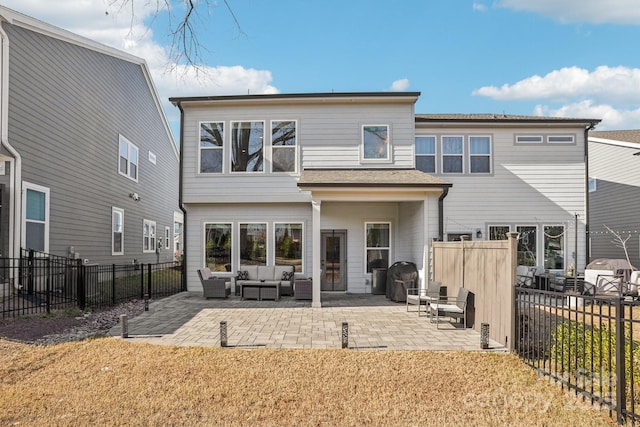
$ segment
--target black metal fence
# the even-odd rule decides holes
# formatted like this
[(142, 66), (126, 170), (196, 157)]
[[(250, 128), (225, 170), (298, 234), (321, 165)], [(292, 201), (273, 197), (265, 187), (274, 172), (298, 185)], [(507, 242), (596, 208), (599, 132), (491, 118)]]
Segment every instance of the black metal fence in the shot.
[(135, 299), (153, 299), (168, 296), (185, 290), (183, 282), (184, 265), (181, 261), (155, 264), (97, 265), (83, 265), (82, 260), (70, 259), (53, 255), (23, 250), (20, 258), (0, 258), (0, 310), (2, 318), (41, 313), (49, 313), (53, 310), (57, 310), (77, 307), (83, 310), (109, 307)]
[(516, 329), (517, 333), (516, 350), (522, 360), (543, 375), (571, 390), (584, 401), (606, 410), (621, 423), (636, 424), (640, 419), (640, 334), (640, 301), (626, 300), (618, 296), (585, 296), (517, 287), (516, 292)]

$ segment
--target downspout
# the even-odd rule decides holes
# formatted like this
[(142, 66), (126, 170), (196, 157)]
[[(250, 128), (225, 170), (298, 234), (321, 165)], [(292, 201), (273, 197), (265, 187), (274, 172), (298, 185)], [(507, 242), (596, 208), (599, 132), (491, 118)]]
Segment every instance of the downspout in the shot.
[(449, 187), (442, 187), (442, 193), (438, 200), (438, 222), (439, 220), (438, 229), (438, 241), (444, 241), (444, 200), (447, 196), (449, 191)]
[(13, 224), (13, 229), (9, 233), (9, 258), (20, 257), (21, 215), (21, 209), (22, 205), (21, 194), (22, 190), (21, 171), (21, 156), (10, 144), (8, 140), (8, 109), (9, 99), (8, 95), (9, 81), (9, 41), (8, 36), (4, 30), (2, 23), (6, 21), (0, 17), (0, 38), (2, 38), (0, 72), (2, 76), (0, 84), (0, 145), (4, 146), (7, 150), (15, 159), (11, 177), (10, 190), (10, 199), (14, 199), (12, 209), (9, 210), (10, 214), (9, 224)]
[[(586, 214), (585, 223), (585, 248), (586, 246), (585, 255), (585, 269), (590, 260), (590, 235), (589, 194), (589, 170), (588, 155), (589, 135), (589, 131), (594, 129), (597, 123), (592, 123), (584, 130), (584, 153), (585, 175), (585, 216)], [(576, 262), (575, 269), (578, 269), (577, 261), (578, 247), (575, 248), (576, 254)]]
[(183, 227), (182, 231), (183, 235), (183, 246), (182, 248), (183, 260), (182, 288), (187, 291), (187, 267), (186, 269), (187, 261), (187, 213), (183, 203), (183, 158), (184, 136), (184, 111), (179, 101), (175, 104), (179, 109), (181, 114), (180, 123), (180, 131), (179, 168), (179, 207), (183, 214)]

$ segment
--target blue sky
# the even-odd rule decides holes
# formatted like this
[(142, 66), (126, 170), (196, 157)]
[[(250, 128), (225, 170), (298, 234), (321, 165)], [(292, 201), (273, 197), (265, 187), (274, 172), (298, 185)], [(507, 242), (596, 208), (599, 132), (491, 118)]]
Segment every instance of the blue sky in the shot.
[(640, 0), (397, 0), (393, 1), (363, 0), (228, 0), (241, 28), (237, 27), (223, 0), (198, 0), (194, 24), (203, 50), (202, 63), (198, 70), (173, 61), (169, 53), (168, 18), (179, 19), (183, 1), (170, 0), (174, 7), (171, 15), (163, 8), (156, 15), (156, 5), (165, 6), (165, 0), (135, 1), (119, 8), (124, 0), (3, 0), (2, 4), (20, 12), (144, 58), (149, 65), (166, 112), (177, 138), (179, 112), (166, 101), (171, 96), (314, 92), (415, 91), (423, 93), (415, 107), (417, 113), (497, 113), (592, 118), (603, 119), (598, 129), (640, 129), (640, 60), (637, 43), (640, 39)]

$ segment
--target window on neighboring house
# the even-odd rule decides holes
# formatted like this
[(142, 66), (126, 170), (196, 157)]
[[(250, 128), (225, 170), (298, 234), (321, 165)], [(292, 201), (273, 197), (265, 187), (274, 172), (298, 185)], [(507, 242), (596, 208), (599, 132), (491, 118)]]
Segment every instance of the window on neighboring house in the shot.
[(537, 236), (537, 226), (517, 226), (516, 230), (518, 234), (517, 257), (517, 265), (536, 266)]
[(491, 138), (488, 136), (469, 136), (469, 161), (470, 173), (491, 173)]
[(293, 265), (296, 272), (302, 272), (303, 262), (303, 227), (302, 223), (276, 223), (274, 226), (275, 248), (275, 265)]
[(199, 145), (200, 155), (200, 173), (223, 173), (223, 155), (224, 133), (224, 122), (204, 122), (200, 124), (200, 141)]
[(272, 133), (271, 142), (271, 165), (272, 172), (296, 172), (297, 146), (296, 125), (296, 121), (271, 121), (271, 128)]
[(545, 269), (557, 269), (564, 270), (565, 262), (565, 250), (564, 252), (565, 231), (564, 226), (544, 226), (544, 265)]
[(597, 189), (597, 179), (594, 177), (590, 177), (588, 180), (588, 191), (591, 192), (595, 192)]
[(137, 181), (138, 177), (138, 148), (125, 138), (124, 136), (120, 135), (119, 138), (119, 173), (133, 180)]
[(362, 148), (362, 159), (365, 161), (390, 161), (390, 155), (389, 130), (389, 125), (363, 125), (362, 139), (363, 143)]
[(508, 225), (489, 225), (489, 240), (507, 240), (508, 236), (507, 235), (511, 229)]
[(231, 128), (232, 172), (262, 172), (264, 165), (263, 147), (264, 141), (264, 122), (260, 121), (250, 121), (246, 122), (232, 122)]
[(447, 233), (447, 241), (451, 242), (452, 241), (461, 241), (464, 236), (465, 241), (471, 241), (472, 237), (472, 233)]
[(540, 135), (516, 135), (516, 143), (521, 144), (541, 144), (543, 141), (543, 137)]
[(549, 135), (547, 138), (547, 142), (551, 144), (572, 144), (576, 141), (575, 140), (573, 135)]
[(112, 255), (124, 255), (124, 210), (116, 207), (112, 207)]
[(145, 220), (143, 222), (143, 252), (154, 252), (156, 247), (156, 225), (155, 221)]
[(416, 169), (428, 173), (436, 173), (436, 136), (417, 136), (415, 139), (415, 159)]
[(207, 223), (205, 226), (205, 264), (212, 272), (227, 272), (231, 271), (232, 261), (232, 223)]
[(44, 187), (37, 185), (23, 182), (23, 187), (26, 191), (26, 196), (23, 200), (24, 223), (23, 224), (23, 238), (24, 246), (28, 249), (44, 252), (48, 252), (49, 248), (49, 200), (50, 192), (49, 188)]
[(259, 265), (266, 265), (267, 254), (266, 245), (267, 224), (263, 223), (239, 223), (240, 233), (240, 264)]
[(165, 228), (165, 241), (164, 245), (165, 249), (170, 250), (171, 248), (170, 242), (171, 242), (170, 238), (171, 234), (171, 230), (169, 226), (168, 226), (166, 227)]
[(156, 154), (150, 151), (148, 153), (148, 158), (151, 163), (155, 165), (157, 160)]
[(389, 264), (391, 245), (391, 240), (390, 231), (391, 223), (387, 222), (381, 223), (365, 222), (366, 244), (365, 250), (366, 252), (366, 272), (371, 273), (373, 268), (387, 268)]
[(464, 151), (463, 136), (443, 136), (441, 140), (442, 150), (442, 173), (463, 173), (463, 161)]

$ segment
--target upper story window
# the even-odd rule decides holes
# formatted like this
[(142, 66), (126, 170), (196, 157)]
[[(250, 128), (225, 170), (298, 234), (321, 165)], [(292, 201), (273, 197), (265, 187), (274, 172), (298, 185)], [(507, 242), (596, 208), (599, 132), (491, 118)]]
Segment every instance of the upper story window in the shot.
[(245, 121), (243, 122), (231, 122), (231, 168), (232, 172), (263, 172), (264, 158), (263, 152), (264, 136), (264, 121)]
[(271, 140), (271, 165), (272, 172), (296, 172), (297, 156), (296, 121), (271, 121), (271, 128), (272, 135)]
[(543, 137), (540, 135), (516, 135), (515, 139), (516, 143), (521, 144), (541, 144), (543, 141)]
[(119, 173), (135, 181), (138, 179), (138, 148), (125, 138), (124, 136), (120, 135), (119, 138)]
[(547, 138), (547, 142), (550, 144), (572, 144), (576, 141), (575, 140), (573, 135), (549, 135)]
[(441, 141), (442, 153), (442, 173), (463, 173), (464, 140), (462, 136), (443, 136)]
[(204, 123), (200, 123), (200, 141), (199, 145), (200, 159), (200, 173), (221, 173), (223, 170), (223, 154), (224, 132), (224, 123), (220, 122), (208, 122)]
[(362, 135), (362, 161), (390, 161), (390, 156), (389, 129), (389, 125), (364, 125)]
[(491, 173), (491, 138), (488, 136), (469, 136), (469, 163), (470, 173)]
[(415, 139), (415, 159), (416, 169), (428, 173), (436, 173), (436, 136), (417, 136)]

